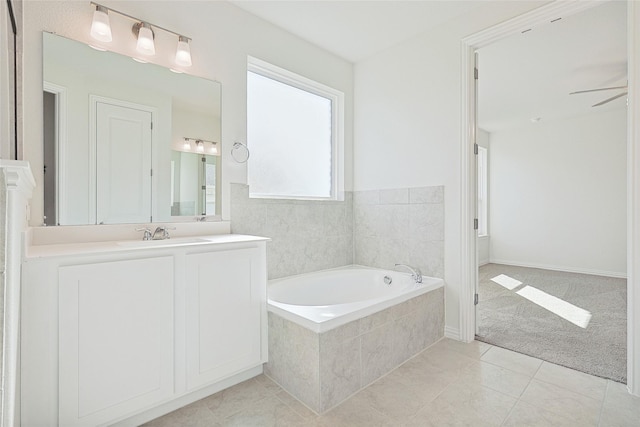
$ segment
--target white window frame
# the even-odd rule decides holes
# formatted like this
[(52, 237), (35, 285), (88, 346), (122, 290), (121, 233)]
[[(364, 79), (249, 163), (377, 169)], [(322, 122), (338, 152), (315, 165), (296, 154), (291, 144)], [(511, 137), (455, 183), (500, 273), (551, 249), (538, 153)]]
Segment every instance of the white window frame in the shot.
[(477, 199), (478, 237), (484, 237), (488, 236), (488, 149), (478, 145), (477, 166), (477, 182), (478, 186), (477, 191)]
[[(330, 195), (326, 197), (272, 194), (258, 194), (252, 193), (249, 187), (249, 198), (312, 200), (335, 200), (340, 201), (344, 200), (344, 93), (328, 86), (292, 72), (251, 56), (247, 56), (247, 72), (252, 72), (310, 93), (329, 99), (331, 103), (332, 120), (331, 144), (331, 184)], [(247, 142), (250, 149), (251, 140)]]

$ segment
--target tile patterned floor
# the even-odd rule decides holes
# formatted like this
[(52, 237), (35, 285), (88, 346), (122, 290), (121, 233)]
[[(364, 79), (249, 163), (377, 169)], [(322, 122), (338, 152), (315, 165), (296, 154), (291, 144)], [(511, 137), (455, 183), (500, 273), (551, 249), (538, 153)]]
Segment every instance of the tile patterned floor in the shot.
[(629, 396), (623, 384), (596, 377), (476, 341), (469, 344), (443, 339), (379, 380), (362, 390), (340, 405), (321, 416), (315, 414), (266, 377), (262, 375), (215, 394), (148, 423), (147, 427), (204, 426), (210, 427), (235, 426), (247, 427), (290, 426), (318, 427), (433, 426), (581, 426), (640, 426), (640, 397)]

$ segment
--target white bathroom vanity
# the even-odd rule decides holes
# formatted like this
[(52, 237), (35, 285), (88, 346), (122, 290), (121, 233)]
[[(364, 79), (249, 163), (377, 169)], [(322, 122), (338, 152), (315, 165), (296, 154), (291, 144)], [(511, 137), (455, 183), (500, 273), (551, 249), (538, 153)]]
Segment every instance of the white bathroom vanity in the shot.
[(162, 240), (26, 245), (23, 260), (21, 347), (21, 424), (29, 426), (54, 426), (137, 425), (261, 373), (267, 357), (266, 320), (266, 238), (227, 234)]

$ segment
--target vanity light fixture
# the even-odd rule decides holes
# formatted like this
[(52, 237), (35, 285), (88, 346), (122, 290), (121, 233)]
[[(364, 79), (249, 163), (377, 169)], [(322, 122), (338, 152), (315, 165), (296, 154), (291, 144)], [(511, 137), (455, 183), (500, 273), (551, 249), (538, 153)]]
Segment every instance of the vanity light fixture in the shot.
[(187, 67), (191, 66), (192, 64), (190, 49), (189, 40), (186, 36), (179, 36), (178, 41), (175, 59), (175, 62), (179, 65)]
[(133, 25), (132, 30), (134, 34), (137, 33), (137, 41), (136, 50), (141, 54), (150, 56), (155, 54), (154, 34), (149, 24), (145, 22), (140, 22)]
[(93, 15), (93, 19), (90, 32), (91, 36), (97, 40), (104, 42), (112, 42), (112, 35), (109, 18), (108, 11), (106, 7), (99, 5), (95, 4), (96, 9)]
[(175, 63), (182, 67), (190, 67), (192, 63), (190, 48), (190, 43), (191, 39), (183, 35), (151, 23), (139, 19), (114, 9), (93, 2), (89, 3), (96, 8), (94, 14), (90, 33), (93, 38), (102, 42), (112, 42), (112, 36), (109, 18), (109, 11), (127, 18), (135, 22), (131, 30), (137, 38), (136, 49), (140, 54), (148, 56), (155, 55), (154, 30), (161, 30), (174, 35), (178, 37), (178, 40), (175, 57)]

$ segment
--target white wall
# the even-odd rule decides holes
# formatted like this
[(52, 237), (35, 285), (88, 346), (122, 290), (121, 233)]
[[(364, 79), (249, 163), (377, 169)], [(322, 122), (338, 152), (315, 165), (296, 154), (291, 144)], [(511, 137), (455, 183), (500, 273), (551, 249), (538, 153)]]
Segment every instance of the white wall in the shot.
[[(223, 206), (222, 213), (223, 219), (229, 219), (229, 182), (246, 183), (246, 164), (235, 163), (228, 153), (235, 139), (246, 143), (246, 57), (250, 55), (315, 80), (345, 93), (345, 186), (348, 191), (352, 188), (353, 90), (353, 65), (228, 3), (220, 1), (197, 2), (177, 1), (103, 1), (104, 5), (192, 37), (191, 48), (193, 63), (189, 73), (221, 82), (222, 86)], [(30, 162), (35, 173), (42, 170), (42, 50), (41, 31), (47, 31), (87, 43), (92, 41), (89, 34), (93, 10), (88, 1), (26, 1), (24, 5), (24, 62), (29, 65), (24, 69), (24, 112), (29, 119), (24, 128), (24, 158)], [(156, 54), (151, 61), (172, 68), (176, 44), (175, 37), (156, 32)], [(135, 44), (129, 28), (114, 29), (114, 39), (109, 50), (135, 57)], [(42, 174), (36, 173), (37, 186), (31, 205), (31, 225), (40, 225), (42, 220)], [(113, 28), (116, 17), (112, 17)]]
[(461, 40), (467, 36), (539, 6), (544, 2), (487, 2), (469, 14), (457, 18), (429, 32), (400, 44), (359, 63), (355, 67), (355, 100), (354, 191), (444, 185), (445, 205), (445, 264), (444, 277), (446, 284), (446, 332), (450, 337), (459, 334), (459, 295), (461, 287), (461, 210), (460, 153), (462, 121), (461, 88)]
[(490, 199), (491, 262), (626, 277), (626, 109), (606, 112), (599, 112), (563, 120), (536, 123), (491, 133)]
[[(487, 180), (487, 190), (488, 195), (487, 204), (487, 235), (479, 237), (477, 239), (478, 265), (483, 265), (490, 262), (490, 240), (491, 236), (490, 225), (490, 177), (488, 173)], [(489, 166), (491, 154), (490, 145), (490, 134), (482, 129), (478, 129), (477, 134), (477, 141), (478, 145), (487, 149), (487, 166)]]

